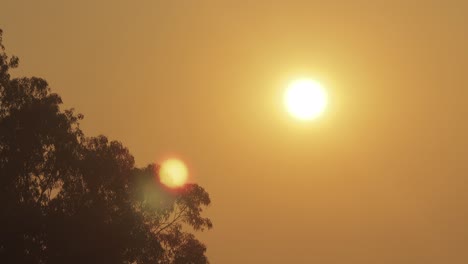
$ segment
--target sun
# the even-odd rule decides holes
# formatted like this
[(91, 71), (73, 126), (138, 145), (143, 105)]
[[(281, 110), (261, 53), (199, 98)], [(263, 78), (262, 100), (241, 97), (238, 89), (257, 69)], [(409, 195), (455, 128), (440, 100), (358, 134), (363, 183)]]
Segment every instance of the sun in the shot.
[(302, 120), (311, 120), (316, 118), (320, 116), (324, 111), (327, 105), (327, 95), (325, 91), (322, 86), (318, 82), (308, 79), (298, 79), (300, 80), (293, 81), (288, 87), (284, 97), (284, 102), (287, 109), (290, 114), (296, 118)]
[(186, 166), (181, 160), (177, 159), (168, 159), (162, 163), (159, 172), (160, 182), (165, 185), (171, 188), (175, 188), (183, 186), (187, 182), (188, 176), (188, 171)]

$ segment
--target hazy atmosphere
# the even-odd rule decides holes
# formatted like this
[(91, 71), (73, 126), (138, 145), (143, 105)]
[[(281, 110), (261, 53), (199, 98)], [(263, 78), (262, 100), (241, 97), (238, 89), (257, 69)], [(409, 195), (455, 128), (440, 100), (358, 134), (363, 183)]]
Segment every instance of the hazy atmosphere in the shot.
[[(213, 221), (213, 230), (193, 233), (206, 245), (209, 263), (233, 264), (237, 263), (412, 264), (468, 264), (468, 122), (468, 48), (468, 1), (289, 1), (283, 0), (261, 1), (126, 1), (0, 0), (0, 25), (7, 54), (20, 57), (19, 69), (10, 70), (11, 76), (38, 76), (47, 80), (53, 92), (60, 94), (66, 108), (74, 108), (85, 116), (79, 126), (90, 136), (104, 135), (127, 146), (139, 167), (173, 158), (183, 160), (187, 166), (189, 182), (200, 184), (210, 194), (211, 204), (203, 213)], [(311, 120), (298, 120), (285, 110), (284, 93), (291, 82), (301, 78), (311, 79), (321, 84), (327, 95), (327, 104), (320, 116)]]

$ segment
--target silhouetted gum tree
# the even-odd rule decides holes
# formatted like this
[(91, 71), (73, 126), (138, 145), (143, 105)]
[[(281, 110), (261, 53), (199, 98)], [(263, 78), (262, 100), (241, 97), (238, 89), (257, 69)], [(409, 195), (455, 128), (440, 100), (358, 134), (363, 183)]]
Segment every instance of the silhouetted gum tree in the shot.
[(0, 29), (0, 203), (0, 263), (204, 263), (208, 263), (205, 253), (207, 248), (191, 234), (185, 231), (187, 227), (202, 231), (212, 227), (211, 220), (202, 217), (203, 207), (210, 205), (210, 198), (203, 188), (195, 184), (188, 184), (178, 190), (171, 190), (162, 186), (157, 179), (158, 166), (153, 164), (141, 169), (135, 167), (134, 158), (121, 143), (108, 140), (105, 136), (86, 138), (78, 125), (83, 115), (73, 113), (73, 109), (62, 111), (60, 107), (62, 101), (59, 95), (52, 93), (46, 81), (40, 78), (11, 78), (9, 70), (18, 67), (18, 57), (8, 57), (2, 44), (2, 32)]

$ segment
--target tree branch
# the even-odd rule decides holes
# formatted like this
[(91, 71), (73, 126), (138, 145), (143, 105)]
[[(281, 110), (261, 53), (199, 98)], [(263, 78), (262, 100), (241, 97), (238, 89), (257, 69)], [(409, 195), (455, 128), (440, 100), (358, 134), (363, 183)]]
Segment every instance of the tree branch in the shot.
[(156, 235), (160, 234), (163, 231), (172, 225), (177, 221), (183, 216), (183, 214), (187, 208), (187, 206), (184, 206), (184, 207), (180, 209), (178, 213), (174, 214), (174, 216), (173, 220), (165, 225), (157, 231), (156, 230)]

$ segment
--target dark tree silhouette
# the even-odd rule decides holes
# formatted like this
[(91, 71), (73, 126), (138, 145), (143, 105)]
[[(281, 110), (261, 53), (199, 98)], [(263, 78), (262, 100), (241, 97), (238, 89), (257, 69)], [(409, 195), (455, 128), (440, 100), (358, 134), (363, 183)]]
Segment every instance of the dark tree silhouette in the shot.
[(212, 222), (201, 215), (203, 207), (210, 204), (210, 198), (203, 188), (195, 184), (188, 184), (176, 190), (167, 189), (157, 181), (158, 166), (153, 164), (141, 169), (135, 167), (133, 157), (121, 143), (108, 140), (105, 136), (86, 138), (78, 125), (83, 116), (71, 110), (60, 110), (62, 101), (59, 95), (52, 93), (46, 81), (40, 78), (11, 78), (9, 70), (18, 67), (18, 57), (8, 57), (2, 44), (2, 31), (0, 30), (0, 256), (0, 263), (208, 263), (205, 253), (207, 248), (191, 234), (184, 230), (190, 227), (198, 231), (212, 228)]

